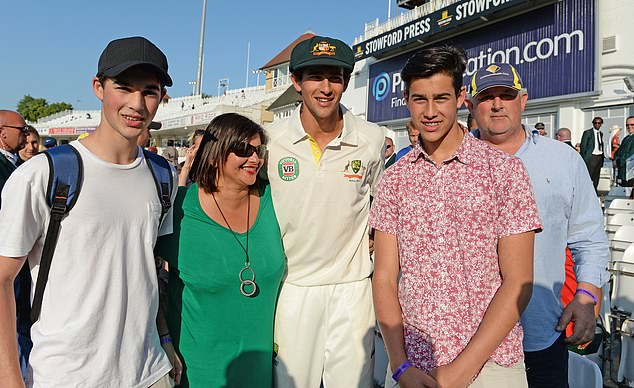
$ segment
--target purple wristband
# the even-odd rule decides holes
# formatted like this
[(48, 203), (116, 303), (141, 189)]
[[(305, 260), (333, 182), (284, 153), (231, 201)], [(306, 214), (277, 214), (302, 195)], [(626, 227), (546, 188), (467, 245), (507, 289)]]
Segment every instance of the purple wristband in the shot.
[(581, 293), (591, 297), (594, 302), (595, 306), (598, 302), (598, 300), (597, 298), (594, 294), (589, 291), (584, 289), (578, 288), (575, 293), (576, 294)]
[(392, 379), (397, 382), (401, 376), (406, 370), (412, 366), (409, 360), (407, 360), (401, 364), (392, 375)]
[(172, 343), (172, 340), (170, 336), (168, 335), (164, 335), (166, 336), (160, 336), (160, 344), (163, 345), (167, 344), (168, 343)]

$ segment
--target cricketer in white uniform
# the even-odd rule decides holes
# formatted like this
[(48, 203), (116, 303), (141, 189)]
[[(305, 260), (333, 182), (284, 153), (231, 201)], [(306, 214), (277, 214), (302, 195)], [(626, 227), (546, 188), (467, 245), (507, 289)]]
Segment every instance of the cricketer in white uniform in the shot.
[(298, 44), (292, 51), (289, 67), (295, 89), (302, 95), (302, 103), (289, 118), (273, 124), (269, 131), (267, 173), (271, 184), (273, 200), (282, 235), (288, 266), (278, 301), (275, 325), (275, 341), (279, 347), (274, 376), (275, 387), (320, 387), (321, 382), (328, 387), (371, 387), (373, 383), (373, 333), (375, 322), (370, 280), (373, 264), (369, 250), (368, 218), (371, 194), (384, 168), (384, 131), (376, 125), (356, 117), (339, 103), (347, 86), (354, 64), (353, 53), (349, 46), (337, 39), (315, 36)]

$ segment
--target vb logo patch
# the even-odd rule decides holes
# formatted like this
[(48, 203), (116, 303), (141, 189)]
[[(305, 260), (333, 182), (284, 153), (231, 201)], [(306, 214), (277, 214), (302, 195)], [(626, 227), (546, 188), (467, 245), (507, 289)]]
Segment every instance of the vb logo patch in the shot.
[(299, 164), (296, 158), (290, 157), (285, 157), (280, 159), (278, 163), (278, 172), (281, 179), (285, 181), (293, 181), (298, 177), (299, 173)]

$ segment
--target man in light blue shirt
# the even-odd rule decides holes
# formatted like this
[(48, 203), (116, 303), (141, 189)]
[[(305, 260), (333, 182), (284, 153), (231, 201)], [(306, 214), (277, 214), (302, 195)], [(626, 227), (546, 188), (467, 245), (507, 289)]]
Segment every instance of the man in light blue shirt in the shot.
[(413, 149), (417, 142), (419, 133), (410, 120), (405, 127), (407, 127), (410, 145), (404, 147), (398, 151), (396, 155), (395, 162), (408, 153), (412, 149)]
[[(517, 71), (509, 64), (491, 64), (479, 70), (473, 75), (471, 97), (466, 103), (479, 128), (475, 135), (495, 147), (520, 158), (528, 170), (543, 228), (535, 237), (534, 268), (534, 283), (531, 301), (521, 317), (521, 322), (524, 329), (524, 347), (529, 387), (567, 387), (568, 344), (578, 345), (593, 340), (595, 323), (594, 309), (601, 287), (607, 280), (608, 241), (604, 231), (602, 213), (586, 167), (580, 156), (572, 149), (564, 144), (540, 135), (537, 130), (526, 130), (520, 122), (528, 96)], [(575, 262), (574, 268), (578, 284), (574, 300), (564, 309), (560, 300), (562, 286), (565, 279), (565, 246), (571, 249)], [(575, 322), (574, 334), (565, 339), (564, 329), (571, 320)]]

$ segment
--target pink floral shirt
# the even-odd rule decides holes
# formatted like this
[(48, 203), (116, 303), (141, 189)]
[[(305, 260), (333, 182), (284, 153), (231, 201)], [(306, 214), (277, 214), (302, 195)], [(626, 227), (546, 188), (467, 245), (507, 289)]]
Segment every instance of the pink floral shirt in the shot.
[[(419, 369), (428, 372), (437, 366), (450, 364), (465, 347), (475, 333), (501, 281), (497, 250), (498, 240), (503, 237), (541, 228), (529, 178), (523, 164), (519, 159), (495, 149), (466, 133), (461, 145), (453, 157), (445, 161), (437, 168), (419, 144), (385, 172), (379, 184), (370, 213), (370, 225), (378, 230), (397, 236), (401, 271), (398, 295), (403, 314), (405, 349), (410, 361)], [(503, 366), (511, 366), (523, 358), (522, 341), (523, 334), (519, 322), (491, 356), (492, 360)]]

